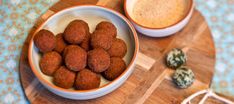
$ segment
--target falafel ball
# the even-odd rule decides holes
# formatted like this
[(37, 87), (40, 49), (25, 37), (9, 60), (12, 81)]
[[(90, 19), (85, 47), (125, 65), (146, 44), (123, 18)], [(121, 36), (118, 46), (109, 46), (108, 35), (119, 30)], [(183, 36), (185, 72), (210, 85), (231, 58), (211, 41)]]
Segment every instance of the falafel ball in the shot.
[(110, 22), (104, 21), (100, 22), (96, 27), (96, 30), (104, 30), (110, 35), (114, 38), (116, 38), (117, 34), (117, 30), (115, 26)]
[(87, 51), (89, 51), (90, 47), (90, 33), (88, 33), (85, 37), (85, 38), (80, 45), (81, 47)]
[(64, 49), (67, 45), (68, 44), (64, 41), (63, 37), (63, 33), (59, 33), (61, 34), (56, 35), (56, 46), (54, 50), (60, 53), (62, 53)]
[(74, 85), (76, 74), (75, 72), (68, 69), (64, 66), (62, 66), (55, 72), (54, 76), (53, 81), (55, 85), (66, 89), (70, 88)]
[(37, 47), (42, 53), (45, 53), (53, 50), (56, 46), (56, 39), (53, 33), (48, 30), (43, 29), (39, 31), (39, 33), (38, 31), (34, 37), (34, 42)]
[(87, 52), (82, 48), (78, 46), (74, 46), (69, 49), (67, 51), (65, 55), (65, 63), (68, 69), (69, 68), (71, 70), (76, 71), (80, 71), (80, 70), (85, 68), (87, 63)]
[(122, 58), (117, 57), (113, 57), (112, 56), (110, 65), (108, 69), (102, 73), (103, 77), (107, 79), (108, 80), (112, 81), (113, 80), (122, 74), (126, 68), (126, 64), (125, 64), (124, 60), (120, 59)]
[(124, 41), (120, 39), (116, 38), (117, 39), (114, 39), (112, 44), (109, 50), (107, 51), (111, 57), (122, 57), (120, 58), (124, 57), (127, 51), (127, 47)]
[(68, 50), (72, 49), (73, 48), (77, 48), (78, 45), (69, 45), (65, 47), (63, 51), (63, 55), (64, 59), (66, 54), (67, 54)]
[(71, 22), (70, 22), (66, 28), (65, 29), (64, 34), (64, 38), (68, 43), (75, 44), (80, 44), (84, 39), (87, 33), (87, 31), (90, 31), (88, 30), (87, 29), (87, 28), (85, 24), (87, 24), (85, 21), (81, 20), (75, 20)]
[(112, 36), (107, 34), (108, 33), (102, 30), (95, 30), (91, 36), (91, 46), (94, 48), (102, 48), (106, 50), (107, 50), (111, 47), (113, 39), (113, 37)]
[(75, 84), (76, 89), (81, 90), (87, 90), (97, 88), (101, 85), (100, 84), (101, 80), (99, 75), (87, 69), (82, 69), (77, 75), (76, 79)]
[(90, 35), (91, 33), (89, 31), (89, 27), (87, 23), (86, 22), (82, 22), (84, 25), (86, 29), (86, 35), (84, 39), (81, 43), (80, 46), (87, 51), (89, 50), (90, 46)]
[(86, 22), (81, 20), (81, 22), (80, 22), (84, 27), (86, 31), (87, 34), (91, 33), (89, 31), (89, 27), (87, 22), (86, 24)]
[(40, 60), (39, 65), (42, 72), (47, 75), (52, 76), (57, 69), (61, 66), (62, 62), (62, 58), (59, 53), (58, 53), (55, 51), (50, 51), (52, 52), (48, 52), (44, 54)]
[(90, 69), (91, 67), (91, 70), (98, 73), (101, 72), (105, 71), (110, 65), (110, 58), (109, 54), (103, 49), (101, 48), (97, 48), (88, 52), (88, 65)]

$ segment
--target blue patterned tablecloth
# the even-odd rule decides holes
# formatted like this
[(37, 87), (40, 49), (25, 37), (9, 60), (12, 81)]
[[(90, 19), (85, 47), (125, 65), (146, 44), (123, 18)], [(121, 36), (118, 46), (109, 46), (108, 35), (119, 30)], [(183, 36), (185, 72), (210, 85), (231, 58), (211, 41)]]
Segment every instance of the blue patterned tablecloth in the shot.
[[(24, 95), (20, 84), (18, 70), (19, 60), (22, 47), (23, 43), (28, 35), (28, 32), (33, 25), (36, 19), (47, 10), (50, 6), (54, 4), (58, 0), (0, 0), (0, 63), (0, 104), (8, 104), (12, 103), (23, 104), (28, 103)], [(195, 0), (197, 9), (202, 12), (206, 19), (212, 32), (215, 42), (217, 53), (216, 71), (213, 80), (212, 84), (212, 88), (216, 91), (228, 95), (234, 96), (234, 59), (232, 59), (234, 56), (234, 0)]]

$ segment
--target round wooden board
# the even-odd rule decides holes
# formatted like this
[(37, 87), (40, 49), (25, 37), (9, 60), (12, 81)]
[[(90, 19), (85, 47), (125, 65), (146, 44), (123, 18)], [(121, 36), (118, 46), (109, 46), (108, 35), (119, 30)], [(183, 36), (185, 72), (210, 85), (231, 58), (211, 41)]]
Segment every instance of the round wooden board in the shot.
[[(58, 11), (71, 6), (83, 4), (95, 4), (105, 6), (113, 9), (123, 14), (123, 0), (65, 0), (61, 0), (53, 6), (43, 15), (39, 18), (35, 25), (31, 30), (24, 44), (21, 56), (20, 63), (20, 77), (22, 85), (24, 89), (25, 94), (31, 103), (45, 103), (43, 104), (52, 103), (60, 104), (67, 103), (87, 103), (110, 104), (117, 104), (122, 103), (131, 104), (136, 102), (140, 104), (141, 103), (150, 103), (155, 104), (157, 103), (162, 104), (179, 103), (185, 98), (197, 91), (208, 88), (211, 82), (214, 73), (215, 57), (215, 49), (214, 44), (211, 33), (208, 27), (207, 23), (201, 14), (196, 10), (187, 26), (179, 32), (171, 36), (163, 38), (155, 38), (147, 37), (138, 33), (140, 45), (140, 51), (139, 56), (137, 59), (135, 70), (125, 83), (119, 88), (111, 93), (99, 98), (91, 100), (83, 101), (77, 101), (63, 98), (56, 95), (50, 92), (42, 86), (38, 80), (34, 75), (31, 70), (29, 65), (27, 56), (29, 41), (33, 33), (38, 26), (42, 23), (51, 15)], [(164, 63), (164, 55), (173, 48), (181, 48), (187, 54), (188, 58), (187, 66), (191, 67), (195, 74), (196, 80), (192, 86), (186, 89), (179, 89), (172, 83), (170, 75), (175, 71), (167, 68)], [(207, 100), (213, 102), (214, 100), (210, 99), (212, 100)]]

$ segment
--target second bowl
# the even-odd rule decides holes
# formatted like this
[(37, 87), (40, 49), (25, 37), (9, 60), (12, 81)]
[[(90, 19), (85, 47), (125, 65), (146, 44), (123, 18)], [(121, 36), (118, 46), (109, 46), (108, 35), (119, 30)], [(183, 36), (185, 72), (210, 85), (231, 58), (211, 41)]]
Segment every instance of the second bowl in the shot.
[[(124, 8), (126, 16), (130, 19), (137, 31), (148, 36), (153, 37), (163, 37), (171, 35), (181, 30), (187, 24), (191, 17), (193, 13), (194, 7), (194, 1), (192, 0), (168, 0), (170, 1), (164, 0), (125, 0), (124, 3)], [(162, 9), (166, 11), (170, 10), (169, 11), (166, 15), (167, 16), (170, 14), (172, 17), (168, 17), (168, 18), (173, 19), (173, 15), (178, 17), (179, 14), (173, 14), (172, 11), (175, 11), (176, 13), (179, 3), (180, 5), (182, 1), (185, 6), (184, 7), (184, 11), (180, 10), (183, 14), (180, 19), (178, 19), (174, 22), (171, 23), (173, 24), (165, 25), (161, 26), (163, 27), (157, 26), (154, 27), (151, 23), (159, 19), (165, 18), (165, 14), (163, 12), (159, 11), (158, 10), (158, 9)], [(139, 16), (137, 17), (143, 17), (137, 20), (137, 18), (134, 13), (135, 13)], [(147, 14), (150, 17), (148, 18), (144, 18)], [(157, 18), (153, 16), (155, 16), (160, 17), (160, 14), (162, 18)], [(162, 21), (161, 20), (158, 24), (162, 23), (160, 22), (165, 22), (166, 20)], [(152, 21), (148, 21), (147, 19), (152, 19)], [(146, 25), (147, 22), (152, 25)], [(156, 25), (157, 25), (157, 23), (153, 24)]]

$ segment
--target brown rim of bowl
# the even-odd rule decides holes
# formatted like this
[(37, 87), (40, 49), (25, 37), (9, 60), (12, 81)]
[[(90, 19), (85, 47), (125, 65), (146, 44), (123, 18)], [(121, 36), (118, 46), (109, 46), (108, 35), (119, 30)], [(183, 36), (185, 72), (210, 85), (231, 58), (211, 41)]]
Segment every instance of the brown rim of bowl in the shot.
[(144, 26), (137, 22), (132, 18), (131, 17), (128, 13), (127, 8), (127, 2), (126, 4), (127, 0), (124, 0), (124, 9), (125, 15), (126, 15), (129, 20), (130, 18), (130, 22), (131, 21), (135, 24), (136, 24), (141, 27), (148, 29), (164, 29), (174, 26), (184, 20), (189, 14), (193, 9), (194, 1), (192, 0), (190, 0), (189, 7), (189, 8), (186, 13), (186, 15), (184, 15), (184, 17), (180, 19), (180, 20), (175, 23), (168, 26), (157, 28), (152, 27)]
[[(33, 34), (33, 35), (30, 41), (28, 53), (28, 58), (30, 66), (33, 72), (39, 80), (51, 87), (55, 89), (60, 90), (64, 92), (77, 93), (85, 93), (92, 92), (97, 90), (102, 89), (110, 85), (118, 80), (129, 70), (130, 66), (134, 65), (134, 61), (136, 58), (137, 54), (139, 50), (139, 45), (138, 40), (137, 33), (135, 29), (132, 24), (128, 21), (128, 19), (121, 14), (114, 10), (113, 9), (102, 6), (92, 5), (80, 5), (78, 6), (74, 6), (61, 10), (56, 13), (55, 13), (50, 16), (37, 28)], [(113, 14), (118, 16), (126, 22), (133, 33), (133, 35), (135, 43), (135, 47), (134, 54), (131, 60), (131, 61), (124, 72), (114, 80), (109, 82), (109, 83), (98, 88), (87, 90), (74, 90), (66, 89), (62, 88), (50, 83), (42, 77), (33, 64), (32, 60), (32, 51), (31, 53), (33, 46), (33, 38), (34, 36), (42, 27), (48, 20), (49, 19), (53, 17), (54, 15), (64, 11), (65, 10), (71, 9), (76, 7), (97, 7), (113, 13)]]

